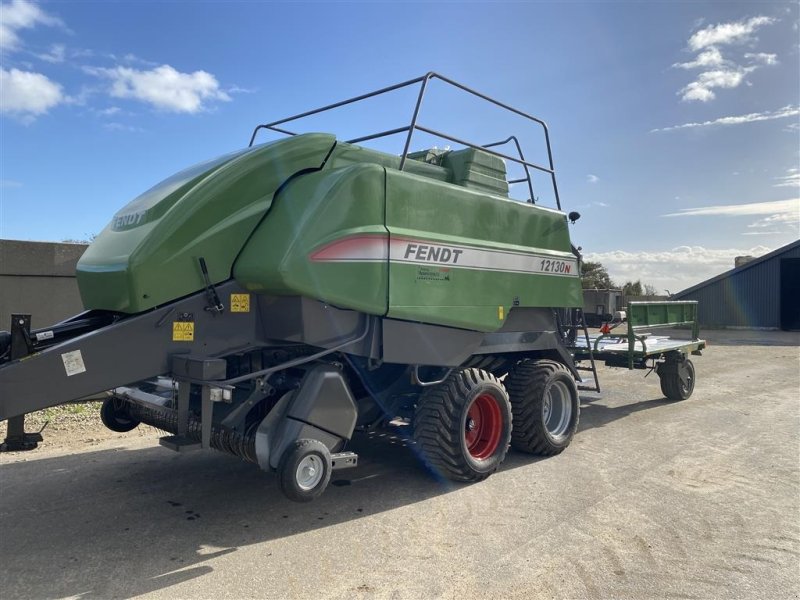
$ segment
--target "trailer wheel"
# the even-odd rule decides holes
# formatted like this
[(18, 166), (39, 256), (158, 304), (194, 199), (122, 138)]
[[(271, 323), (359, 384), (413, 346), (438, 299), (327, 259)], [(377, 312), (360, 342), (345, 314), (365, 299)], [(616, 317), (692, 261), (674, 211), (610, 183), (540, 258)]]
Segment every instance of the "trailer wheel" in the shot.
[(550, 360), (532, 360), (526, 359), (515, 365), (505, 382), (509, 392), (513, 415), (513, 432), (510, 445), (516, 450), (532, 454), (549, 456), (559, 454), (569, 445), (577, 429), (579, 418), (579, 397), (576, 383), (572, 374), (564, 364)]
[(125, 409), (126, 402), (115, 397), (109, 397), (104, 400), (100, 411), (101, 421), (107, 428), (115, 432), (124, 433), (135, 429), (140, 423), (139, 421), (131, 418)]
[(692, 362), (688, 358), (680, 361), (662, 363), (659, 367), (658, 372), (661, 390), (665, 397), (670, 400), (677, 401), (686, 400), (692, 395), (695, 383), (695, 370)]
[(505, 458), (511, 436), (512, 420), (508, 395), (500, 381), (494, 375), (479, 369), (469, 368), (454, 372), (442, 383), (425, 391), (419, 399), (414, 417), (414, 436), (424, 461), (431, 469), (442, 476), (452, 480), (470, 482), (481, 481), (494, 472)]
[(326, 446), (317, 440), (309, 439), (302, 439), (297, 441), (285, 451), (280, 463), (278, 471), (280, 488), (286, 497), (293, 501), (300, 502), (309, 502), (320, 496), (326, 488), (330, 480), (332, 468), (330, 452)]

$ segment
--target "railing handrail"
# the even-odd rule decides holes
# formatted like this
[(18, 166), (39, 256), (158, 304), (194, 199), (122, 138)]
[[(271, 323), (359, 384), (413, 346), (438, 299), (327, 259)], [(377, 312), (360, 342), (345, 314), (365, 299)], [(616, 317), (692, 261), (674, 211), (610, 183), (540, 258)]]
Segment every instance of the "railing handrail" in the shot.
[[(356, 143), (404, 133), (406, 137), (399, 167), (402, 172), (405, 166), (414, 132), (419, 131), (469, 147), (478, 149), (503, 159), (522, 165), (527, 177), (508, 182), (515, 183), (527, 182), (531, 196), (528, 202), (535, 203), (530, 169), (550, 174), (556, 205), (560, 211), (561, 207), (548, 128), (544, 121), (525, 112), (487, 96), (451, 79), (434, 72), (429, 72), (425, 75), (341, 101), (268, 123), (256, 125), (248, 144), (251, 148), (259, 131), (265, 129), (292, 136), (297, 134), (280, 126), (291, 122), (417, 84), (421, 84), (409, 125), (371, 134), (348, 140), (348, 143)], [(460, 139), (454, 136), (420, 125), (418, 119), (428, 83), (436, 79), (531, 121), (542, 127), (546, 145), (548, 165), (544, 166), (527, 161), (524, 157), (520, 143), (515, 135), (509, 136), (506, 140), (482, 145)], [(512, 141), (515, 143), (519, 158), (490, 149)]]

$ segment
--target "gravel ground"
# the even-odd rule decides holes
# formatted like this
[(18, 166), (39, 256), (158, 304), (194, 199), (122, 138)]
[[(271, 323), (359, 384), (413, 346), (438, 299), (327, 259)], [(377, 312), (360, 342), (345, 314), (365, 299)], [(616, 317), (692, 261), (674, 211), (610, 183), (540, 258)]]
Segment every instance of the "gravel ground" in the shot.
[(339, 472), (323, 498), (304, 506), (283, 500), (273, 477), (248, 464), (217, 453), (174, 454), (156, 445), (156, 431), (147, 429), (122, 436), (100, 432), (94, 410), (76, 416), (65, 409), (52, 416), (41, 450), (0, 456), (0, 596), (4, 599), (53, 597), (112, 598), (790, 598), (800, 598), (800, 355), (798, 335), (775, 332), (716, 332), (705, 355), (695, 359), (699, 381), (691, 400), (675, 404), (662, 399), (655, 375), (601, 368), (602, 397), (583, 396), (580, 431), (567, 452), (547, 460), (511, 452), (501, 470), (484, 482), (468, 486), (439, 481), (427, 474), (408, 445), (388, 434), (356, 440), (362, 463), (355, 470)]

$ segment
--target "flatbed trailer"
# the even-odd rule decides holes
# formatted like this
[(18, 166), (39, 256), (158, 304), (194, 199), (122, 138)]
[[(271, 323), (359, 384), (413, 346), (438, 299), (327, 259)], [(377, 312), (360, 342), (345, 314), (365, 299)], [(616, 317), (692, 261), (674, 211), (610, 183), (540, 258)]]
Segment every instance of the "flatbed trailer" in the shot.
[[(687, 399), (693, 390), (695, 381), (695, 370), (687, 355), (700, 355), (707, 343), (699, 337), (696, 301), (665, 301), (661, 302), (629, 302), (625, 323), (620, 323), (619, 328), (597, 334), (589, 334), (587, 330), (582, 338), (578, 337), (570, 349), (576, 362), (588, 360), (592, 363), (601, 359), (607, 366), (634, 369), (654, 368), (660, 377), (662, 390), (668, 398), (675, 400)], [(686, 329), (692, 339), (678, 339), (663, 335), (654, 335), (651, 330), (666, 329)]]

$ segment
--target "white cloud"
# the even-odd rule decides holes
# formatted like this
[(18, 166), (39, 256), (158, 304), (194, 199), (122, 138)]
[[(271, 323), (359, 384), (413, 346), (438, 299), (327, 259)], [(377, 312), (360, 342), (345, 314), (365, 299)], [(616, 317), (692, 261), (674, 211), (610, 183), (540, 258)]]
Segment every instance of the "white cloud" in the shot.
[(118, 66), (112, 69), (98, 68), (85, 69), (89, 73), (111, 79), (110, 95), (117, 98), (135, 99), (149, 104), (159, 109), (174, 112), (196, 113), (205, 109), (208, 102), (215, 101), (230, 101), (230, 96), (221, 89), (217, 80), (212, 74), (204, 71), (196, 71), (192, 73), (182, 73), (167, 64), (150, 70), (139, 70), (127, 67)]
[(756, 221), (748, 225), (748, 228), (757, 228), (772, 227), (782, 225), (788, 225), (797, 228), (800, 223), (800, 211), (795, 211), (794, 213), (790, 212), (777, 213)]
[(776, 178), (780, 182), (773, 185), (773, 187), (800, 187), (800, 169), (795, 168), (787, 169), (787, 174), (784, 176)]
[(593, 184), (594, 184), (600, 181), (599, 177), (593, 174), (588, 174), (587, 177), (587, 182)]
[(124, 132), (139, 133), (145, 131), (138, 127), (124, 124), (117, 122), (110, 122), (103, 125), (104, 128), (109, 131), (120, 132)]
[(17, 116), (26, 121), (32, 120), (36, 117), (46, 113), (50, 109), (64, 101), (64, 97), (61, 86), (49, 79), (43, 74), (12, 69), (10, 71), (0, 68), (0, 113)]
[(756, 67), (746, 67), (748, 68), (726, 69), (722, 69), (711, 71), (701, 73), (695, 81), (689, 84), (681, 90), (678, 93), (683, 101), (699, 101), (706, 102), (712, 100), (716, 97), (712, 90), (715, 88), (729, 89), (738, 87), (744, 80), (745, 75), (753, 71)]
[(734, 205), (721, 205), (681, 209), (678, 212), (660, 215), (664, 217), (705, 216), (713, 215), (724, 216), (734, 216), (784, 214), (796, 214), (800, 213), (800, 198), (794, 198), (785, 200), (762, 202), (757, 202)]
[(722, 205), (682, 209), (675, 213), (660, 215), (666, 217), (709, 216), (720, 216), (735, 217), (768, 215), (751, 223), (747, 226), (749, 229), (771, 227), (774, 233), (793, 233), (800, 229), (800, 197), (786, 200), (748, 203), (736, 205)]
[(700, 53), (693, 61), (684, 63), (677, 63), (673, 64), (673, 67), (678, 68), (688, 69), (712, 67), (717, 67), (726, 64), (726, 62), (719, 50), (712, 47)]
[(21, 182), (13, 180), (4, 179), (0, 179), (0, 189), (4, 189), (19, 188), (23, 186)]
[(24, 0), (11, 0), (10, 2), (0, 3), (0, 49), (7, 51), (13, 51), (19, 49), (21, 45), (19, 34), (19, 30), (32, 28), (39, 24), (50, 26), (63, 26), (62, 20), (45, 12), (37, 4)]
[(606, 267), (612, 279), (619, 282), (640, 280), (645, 283), (655, 286), (659, 291), (668, 290), (674, 293), (717, 275), (733, 268), (735, 257), (744, 255), (761, 256), (772, 250), (764, 246), (757, 246), (750, 248), (711, 249), (700, 246), (681, 246), (670, 250), (630, 252), (620, 250), (600, 253), (587, 253), (583, 260), (600, 262)]
[[(121, 61), (131, 64), (137, 64), (145, 66), (154, 67), (158, 65), (158, 63), (147, 60), (140, 57), (132, 53), (127, 53), (122, 57)], [(112, 54), (111, 57), (115, 58)]]
[(689, 48), (694, 52), (710, 46), (714, 46), (743, 43), (753, 40), (752, 34), (762, 26), (775, 23), (776, 19), (764, 16), (758, 16), (745, 20), (718, 24), (704, 28), (695, 32), (689, 40)]
[(759, 16), (744, 20), (708, 26), (695, 32), (689, 39), (688, 46), (691, 51), (698, 53), (693, 61), (673, 64), (673, 67), (685, 69), (705, 69), (696, 79), (685, 86), (678, 93), (684, 102), (708, 102), (716, 98), (715, 89), (733, 89), (744, 83), (746, 75), (764, 66), (777, 64), (777, 55), (760, 52), (749, 52), (744, 54), (745, 64), (740, 64), (742, 56), (738, 61), (724, 58), (718, 46), (757, 41), (753, 33), (762, 26), (777, 22), (774, 18)]
[(117, 114), (121, 112), (121, 108), (114, 106), (105, 109), (99, 110), (98, 113), (102, 116), (112, 116)]
[(777, 55), (773, 53), (745, 53), (744, 57), (766, 65), (776, 65), (778, 61), (777, 60)]
[(756, 113), (751, 113), (744, 115), (722, 117), (711, 121), (698, 122), (694, 122), (654, 129), (650, 131), (651, 133), (662, 132), (684, 129), (689, 129), (716, 126), (725, 126), (779, 119), (800, 115), (800, 106), (786, 106), (776, 111)]
[(51, 47), (49, 52), (45, 54), (41, 54), (37, 55), (43, 61), (56, 64), (64, 62), (66, 55), (66, 47), (62, 44), (53, 44)]

